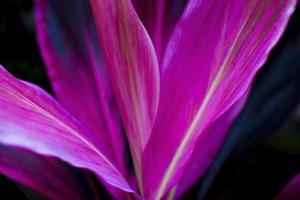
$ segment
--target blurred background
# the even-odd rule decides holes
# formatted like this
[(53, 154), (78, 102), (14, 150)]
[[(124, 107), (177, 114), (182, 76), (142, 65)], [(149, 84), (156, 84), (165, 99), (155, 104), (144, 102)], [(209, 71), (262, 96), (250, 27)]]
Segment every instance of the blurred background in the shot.
[[(232, 126), (220, 152), (208, 173), (183, 198), (190, 199), (272, 199), (289, 179), (300, 170), (300, 56), (300, 13), (299, 5), (286, 31), (276, 48), (272, 52), (269, 60), (258, 74), (248, 101), (243, 111)], [(41, 59), (35, 37), (33, 5), (32, 0), (0, 0), (0, 63), (17, 77), (34, 83), (52, 93), (43, 63)], [(43, 199), (41, 195), (5, 177), (0, 174), (0, 199)], [(5, 196), (10, 198), (1, 198)]]

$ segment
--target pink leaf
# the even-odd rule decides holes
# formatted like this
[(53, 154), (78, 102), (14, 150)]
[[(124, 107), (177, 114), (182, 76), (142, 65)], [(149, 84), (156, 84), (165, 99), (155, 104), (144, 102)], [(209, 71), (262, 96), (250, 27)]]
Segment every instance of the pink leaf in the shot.
[(36, 23), (39, 46), (47, 68), (49, 77), (53, 87), (54, 91), (60, 102), (64, 106), (80, 120), (92, 133), (96, 139), (103, 142), (103, 153), (110, 158), (115, 165), (119, 168), (122, 173), (127, 174), (123, 155), (125, 154), (119, 114), (116, 103), (115, 97), (111, 88), (111, 84), (98, 40), (97, 32), (89, 2), (80, 0), (68, 0), (64, 1), (56, 0), (36, 0)]
[(121, 113), (122, 118), (129, 142), (138, 179), (140, 183), (141, 171), (141, 159), (142, 153), (150, 135), (155, 118), (158, 104), (159, 92), (159, 72), (158, 65), (153, 45), (143, 26), (139, 20), (131, 3), (129, 0), (91, 0), (93, 10), (96, 22), (100, 40), (108, 66), (114, 90)]
[[(32, 188), (41, 193), (52, 199), (83, 199), (87, 197), (83, 192), (80, 184), (71, 173), (64, 165), (53, 158), (39, 155), (30, 151), (14, 147), (9, 147), (4, 145), (0, 145), (0, 172), (12, 179)], [(97, 198), (95, 190), (90, 190), (94, 193), (89, 196), (90, 197)]]
[[(159, 199), (172, 187), (176, 186), (187, 164), (190, 160), (196, 144), (201, 144), (201, 138), (207, 138), (205, 130), (228, 111), (240, 98), (246, 94), (256, 73), (266, 60), (269, 53), (278, 40), (287, 24), (288, 20), (294, 9), (296, 0), (274, 0), (238, 1), (190, 0), (174, 31), (166, 51), (161, 78), (161, 92), (159, 106), (155, 125), (143, 156), (143, 183), (146, 189), (146, 197), (152, 199)], [(198, 152), (203, 159), (197, 161), (205, 166), (209, 166), (211, 155), (203, 155), (210, 152), (215, 152), (219, 147), (222, 140), (212, 144), (211, 151)], [(226, 120), (217, 122), (225, 123)]]
[(0, 143), (12, 147), (17, 147), (27, 149), (36, 153), (49, 156), (53, 156), (78, 167), (86, 168), (96, 173), (99, 178), (105, 182), (122, 190), (129, 192), (133, 191), (123, 176), (111, 162), (102, 152), (103, 145), (101, 141), (97, 141), (93, 135), (89, 132), (70, 114), (57, 103), (54, 99), (41, 89), (34, 85), (20, 81), (8, 73), (4, 68), (0, 67)]
[(186, 4), (184, 0), (133, 0), (134, 4), (138, 14), (140, 18), (148, 32), (153, 42), (159, 62), (161, 62), (165, 51), (166, 46), (174, 29), (175, 25), (180, 17)]

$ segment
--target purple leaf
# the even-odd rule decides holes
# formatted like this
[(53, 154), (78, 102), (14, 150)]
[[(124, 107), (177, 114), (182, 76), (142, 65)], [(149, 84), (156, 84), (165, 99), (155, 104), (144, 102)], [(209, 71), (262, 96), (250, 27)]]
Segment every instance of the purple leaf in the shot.
[(295, 200), (300, 199), (300, 193), (299, 189), (300, 185), (300, 172), (293, 177), (274, 199), (275, 200)]
[(54, 99), (41, 89), (34, 85), (18, 80), (8, 73), (4, 68), (0, 67), (0, 143), (12, 147), (23, 148), (39, 154), (56, 157), (77, 167), (86, 168), (96, 173), (99, 178), (105, 182), (122, 190), (129, 192), (133, 191), (123, 176), (102, 152), (103, 145), (101, 141), (96, 140), (94, 136), (86, 129), (70, 114), (57, 103)]
[[(57, 162), (54, 158), (38, 155), (37, 154), (27, 150), (14, 147), (9, 147), (4, 145), (0, 145), (0, 172), (12, 179), (13, 179), (40, 192), (48, 197), (52, 199), (81, 199), (86, 198), (81, 190), (80, 183), (76, 182), (76, 180), (71, 174), (68, 169), (63, 166), (61, 162)], [(96, 195), (97, 193), (91, 194)]]
[(93, 9), (101, 44), (105, 55), (117, 100), (129, 142), (131, 151), (138, 180), (141, 183), (140, 179), (141, 175), (141, 161), (142, 153), (150, 135), (155, 118), (158, 104), (159, 94), (159, 70), (154, 48), (148, 35), (138, 18), (132, 5), (129, 0), (105, 0), (99, 1), (95, 0), (91, 0), (91, 4)]
[[(229, 109), (220, 117), (204, 130), (202, 136), (197, 140), (191, 156), (190, 160), (186, 166), (185, 165), (184, 173), (179, 180), (176, 192), (176, 196), (180, 196), (185, 192), (195, 183), (196, 183), (200, 176), (204, 175), (204, 174), (214, 159), (218, 151), (222, 144), (228, 130), (232, 122), (237, 116), (241, 110), (246, 101), (248, 95), (247, 91), (246, 94), (240, 99)], [(199, 162), (199, 160), (202, 161), (204, 160), (206, 162)], [(211, 145), (215, 144), (216, 146)]]
[(78, 0), (68, 0), (64, 1), (54, 0), (36, 0), (36, 23), (38, 39), (41, 52), (44, 59), (53, 88), (61, 104), (67, 108), (72, 113), (90, 130), (96, 139), (103, 142), (103, 153), (110, 158), (115, 165), (119, 168), (122, 173), (127, 173), (123, 156), (125, 154), (124, 150), (123, 137), (121, 130), (120, 119), (114, 95), (111, 89), (111, 85), (100, 47), (91, 8), (88, 1)]
[[(208, 136), (211, 132), (207, 131), (218, 120), (219, 126), (228, 127), (226, 117), (220, 118), (238, 102), (247, 92), (256, 73), (266, 60), (269, 53), (280, 37), (294, 8), (296, 1), (292, 0), (285, 1), (281, 0), (269, 1), (262, 0), (252, 1), (228, 1), (190, 0), (183, 15), (176, 26), (166, 51), (161, 78), (161, 92), (159, 106), (155, 125), (143, 156), (143, 183), (146, 189), (146, 198), (160, 199), (172, 187), (176, 188), (186, 166), (190, 161), (193, 154), (204, 159), (196, 160), (207, 168), (210, 164), (221, 144), (222, 140), (215, 141), (214, 136)], [(194, 152), (196, 144), (201, 144), (204, 139), (209, 138), (206, 151)], [(190, 180), (188, 175), (185, 180), (189, 186), (195, 177)], [(202, 173), (196, 175), (202, 175), (205, 169), (201, 169)]]
[(138, 14), (140, 18), (148, 32), (151, 38), (154, 45), (159, 62), (161, 62), (163, 58), (166, 46), (169, 40), (175, 26), (182, 13), (186, 3), (185, 0), (133, 0), (134, 4)]

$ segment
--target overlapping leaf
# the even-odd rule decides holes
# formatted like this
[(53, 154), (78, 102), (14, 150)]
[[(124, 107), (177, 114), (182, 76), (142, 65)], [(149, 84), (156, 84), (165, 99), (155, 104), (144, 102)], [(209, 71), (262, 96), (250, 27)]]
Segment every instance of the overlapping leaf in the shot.
[[(189, 1), (181, 19), (175, 28), (169, 44), (166, 50), (164, 61), (161, 85), (161, 94), (156, 123), (143, 157), (143, 180), (147, 190), (145, 195), (149, 198), (159, 199), (172, 187), (176, 187), (180, 178), (180, 185), (189, 186), (195, 182), (196, 178), (204, 174), (205, 170), (197, 170), (197, 166), (209, 166), (221, 145), (227, 130), (220, 132), (213, 132), (207, 131), (218, 119), (246, 94), (256, 73), (267, 59), (268, 54), (280, 37), (295, 6), (295, 1), (238, 1), (195, 1)], [(193, 152), (194, 146), (203, 142), (208, 143), (206, 151)], [(194, 168), (185, 168), (189, 161), (196, 162)], [(200, 156), (204, 159), (193, 159)], [(215, 138), (221, 138), (216, 142)], [(181, 177), (184, 169), (185, 174)], [(164, 141), (163, 146), (160, 141)]]
[(95, 0), (91, 0), (91, 4), (93, 9), (100, 40), (108, 66), (113, 87), (121, 114), (123, 123), (125, 127), (132, 154), (137, 176), (140, 183), (141, 173), (141, 161), (142, 153), (151, 133), (157, 110), (159, 95), (160, 82), (159, 75), (159, 68), (154, 48), (148, 35), (144, 27), (140, 22), (130, 0), (105, 0), (99, 1)]
[(148, 32), (151, 38), (154, 45), (159, 62), (161, 62), (163, 58), (166, 46), (169, 40), (175, 26), (183, 11), (186, 4), (186, 0), (133, 0), (135, 7), (140, 18)]
[(99, 43), (92, 11), (88, 1), (84, 0), (69, 0), (65, 1), (53, 0), (36, 0), (36, 21), (37, 33), (40, 49), (46, 65), (49, 77), (55, 93), (62, 105), (66, 107), (69, 111), (82, 121), (95, 137), (98, 141), (104, 141), (103, 153), (108, 156), (118, 167), (123, 173), (127, 173), (124, 166), (124, 152), (123, 137), (121, 130), (120, 119), (114, 95), (111, 89), (111, 85)]
[[(299, 50), (300, 46), (299, 37), (300, 39), (299, 29), (295, 27), (296, 31), (291, 38), (285, 44), (281, 43), (282, 47), (276, 50), (273, 55), (273, 59), (268, 62), (263, 70), (259, 73), (252, 90), (243, 110), (237, 119), (233, 124), (217, 156), (207, 174), (204, 178), (199, 193), (199, 197), (204, 198), (206, 192), (212, 183), (223, 164), (231, 154), (231, 153), (240, 154), (257, 142), (262, 140), (279, 128), (286, 119), (294, 110), (300, 100), (300, 80), (298, 76), (300, 72), (300, 52)], [(297, 21), (299, 14), (294, 17), (294, 22)]]
[[(11, 75), (1, 66), (0, 71), (0, 144), (6, 145), (10, 147), (15, 147), (27, 149), (35, 153), (59, 158), (75, 166), (89, 169), (96, 173), (100, 179), (113, 186), (129, 192), (133, 191), (121, 173), (101, 151), (101, 147), (103, 148), (102, 142), (95, 140), (94, 136), (70, 114), (57, 103), (54, 99), (41, 89), (34, 85), (18, 80)], [(1, 151), (1, 158), (14, 161), (9, 151)], [(5, 165), (1, 169), (1, 173), (7, 174), (11, 174), (10, 169), (5, 167), (8, 162), (1, 163)], [(22, 180), (22, 176), (13, 178)]]

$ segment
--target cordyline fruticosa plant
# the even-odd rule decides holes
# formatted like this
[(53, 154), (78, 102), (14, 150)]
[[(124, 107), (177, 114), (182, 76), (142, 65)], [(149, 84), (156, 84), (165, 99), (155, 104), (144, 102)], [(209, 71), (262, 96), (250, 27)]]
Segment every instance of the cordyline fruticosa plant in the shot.
[[(70, 176), (58, 163), (57, 158), (77, 167), (85, 168), (95, 173), (99, 180), (116, 199), (145, 199), (178, 198), (202, 177), (212, 162), (220, 147), (229, 127), (243, 106), (255, 75), (266, 60), (270, 52), (282, 34), (295, 7), (296, 0), (190, 0), (186, 2), (179, 0), (75, 0), (36, 0), (36, 27), (39, 44), (57, 100), (35, 85), (16, 79), (3, 68), (0, 68), (0, 141), (1, 145), (0, 172), (7, 176), (37, 190), (52, 199), (79, 199), (83, 198)], [(125, 161), (126, 149), (125, 137), (128, 142), (134, 169), (134, 176), (130, 173)]]

